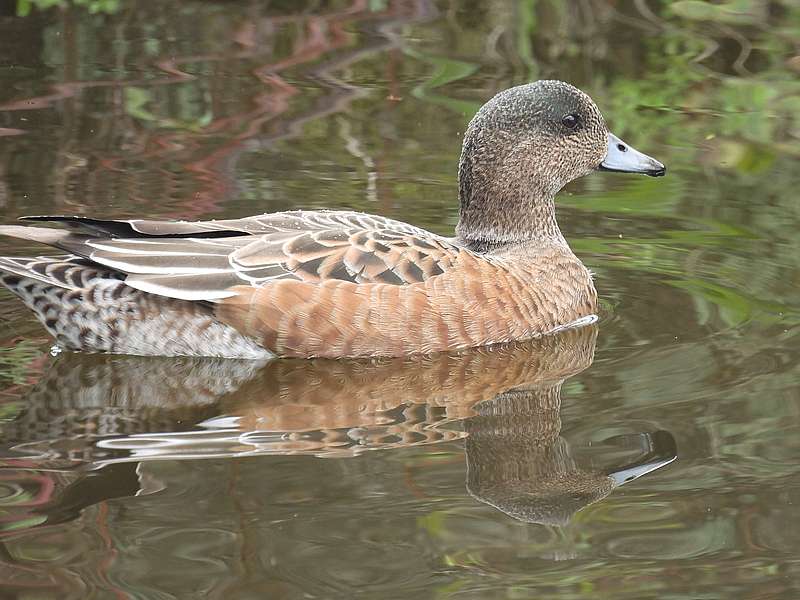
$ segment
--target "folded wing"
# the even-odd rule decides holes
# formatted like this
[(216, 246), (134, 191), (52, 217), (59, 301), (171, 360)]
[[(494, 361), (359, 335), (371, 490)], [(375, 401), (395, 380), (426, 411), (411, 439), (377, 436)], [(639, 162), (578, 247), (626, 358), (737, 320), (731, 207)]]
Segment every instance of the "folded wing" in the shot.
[(414, 284), (441, 274), (451, 268), (466, 250), (448, 239), (398, 221), (349, 211), (292, 211), (242, 219), (199, 222), (143, 221), (107, 221), (77, 217), (34, 217), (27, 220), (59, 222), (67, 228), (63, 230), (13, 226), (0, 227), (0, 233), (37, 240), (58, 247), (123, 274), (128, 285), (144, 291), (178, 299), (216, 301), (235, 295), (234, 287), (246, 285), (259, 287), (283, 279), (311, 282), (338, 280), (358, 283)]

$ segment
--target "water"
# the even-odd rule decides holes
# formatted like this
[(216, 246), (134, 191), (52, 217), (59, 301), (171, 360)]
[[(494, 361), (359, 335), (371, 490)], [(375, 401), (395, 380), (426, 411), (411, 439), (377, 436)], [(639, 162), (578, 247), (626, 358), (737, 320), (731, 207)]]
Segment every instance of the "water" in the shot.
[[(353, 208), (387, 215), (448, 234), (457, 220), (455, 174), (463, 127), (480, 103), (502, 88), (545, 76), (569, 80), (592, 94), (617, 135), (669, 166), (663, 180), (597, 173), (572, 184), (559, 198), (559, 223), (578, 254), (594, 272), (604, 308), (598, 325), (551, 339), (490, 351), (395, 361), (284, 361), (263, 366), (247, 362), (49, 354), (51, 342), (22, 306), (4, 291), (0, 297), (0, 595), (4, 598), (667, 598), (798, 597), (800, 585), (800, 436), (800, 219), (797, 160), (800, 155), (800, 11), (790, 0), (727, 3), (386, 1), (137, 3), (118, 0), (19, 0), (0, 7), (0, 203), (4, 223), (24, 214), (62, 213), (100, 216), (229, 217), (299, 207)], [(1, 254), (40, 253), (36, 246), (0, 239)]]

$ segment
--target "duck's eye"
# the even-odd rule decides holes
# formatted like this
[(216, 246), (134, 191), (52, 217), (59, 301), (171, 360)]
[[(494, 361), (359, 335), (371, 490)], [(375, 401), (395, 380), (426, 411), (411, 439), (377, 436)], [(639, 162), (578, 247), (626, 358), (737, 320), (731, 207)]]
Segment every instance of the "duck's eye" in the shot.
[(562, 117), (561, 121), (564, 126), (571, 130), (576, 130), (580, 122), (580, 116), (574, 113), (570, 113)]

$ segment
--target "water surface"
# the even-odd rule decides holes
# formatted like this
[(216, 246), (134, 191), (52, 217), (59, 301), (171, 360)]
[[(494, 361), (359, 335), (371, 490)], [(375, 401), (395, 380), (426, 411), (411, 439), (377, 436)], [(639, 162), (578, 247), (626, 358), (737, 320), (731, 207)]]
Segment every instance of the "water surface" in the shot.
[[(559, 197), (559, 222), (577, 254), (594, 271), (604, 310), (599, 325), (542, 341), (462, 354), (388, 361), (283, 361), (276, 363), (49, 354), (50, 342), (26, 309), (5, 291), (0, 296), (0, 595), (4, 598), (666, 598), (797, 597), (800, 587), (800, 475), (800, 234), (800, 121), (800, 11), (790, 0), (733, 2), (490, 2), (416, 0), (138, 3), (119, 0), (18, 0), (0, 8), (0, 204), (4, 223), (24, 214), (61, 213), (113, 217), (222, 218), (295, 208), (350, 208), (383, 214), (449, 235), (457, 219), (455, 173), (464, 127), (481, 103), (505, 87), (544, 77), (566, 79), (592, 94), (616, 134), (669, 166), (666, 179), (597, 173), (572, 184)], [(32, 244), (0, 239), (1, 254), (42, 253)]]

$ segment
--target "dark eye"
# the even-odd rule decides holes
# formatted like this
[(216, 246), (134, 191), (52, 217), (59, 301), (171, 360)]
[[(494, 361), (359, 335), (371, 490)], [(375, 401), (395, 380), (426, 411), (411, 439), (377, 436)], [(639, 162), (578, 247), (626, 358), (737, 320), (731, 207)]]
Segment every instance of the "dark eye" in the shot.
[(574, 113), (570, 113), (562, 117), (561, 121), (564, 126), (571, 130), (576, 130), (580, 122), (580, 116)]

